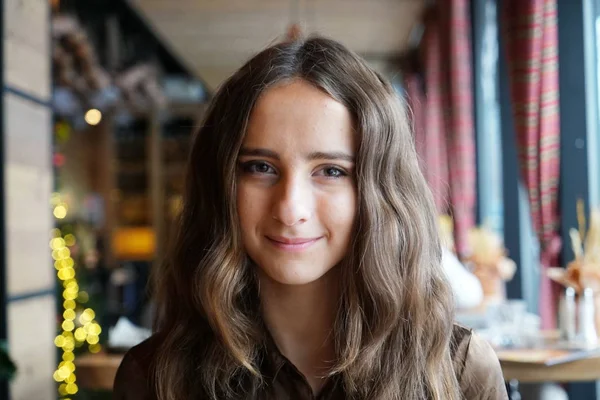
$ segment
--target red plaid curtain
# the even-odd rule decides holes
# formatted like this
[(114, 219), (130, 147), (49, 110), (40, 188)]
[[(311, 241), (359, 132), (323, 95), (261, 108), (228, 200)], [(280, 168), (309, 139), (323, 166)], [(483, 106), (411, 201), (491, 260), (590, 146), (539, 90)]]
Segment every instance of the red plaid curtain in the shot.
[[(406, 74), (404, 85), (408, 106), (411, 111), (412, 122), (416, 151), (418, 155), (421, 168), (429, 184), (431, 185), (431, 180), (428, 174), (432, 170), (426, 168), (425, 160), (423, 157), (427, 148), (425, 129), (425, 103), (426, 99), (422, 90), (422, 82), (418, 73), (414, 73)], [(436, 206), (439, 206), (436, 198)], [(432, 190), (435, 196), (436, 191)]]
[(440, 5), (442, 49), (442, 63), (447, 66), (446, 74), (447, 90), (445, 94), (445, 104), (448, 141), (450, 192), (451, 205), (454, 222), (456, 242), (456, 249), (459, 255), (464, 256), (468, 254), (467, 241), (468, 230), (475, 225), (476, 184), (475, 145), (474, 138), (472, 72), (471, 57), (472, 50), (470, 37), (471, 27), (470, 8), (468, 0), (440, 0)]
[[(419, 73), (410, 74), (405, 81), (407, 96), (412, 112), (416, 149), (420, 159), (420, 165), (433, 194), (438, 213), (448, 213), (448, 180), (447, 150), (442, 105), (442, 97), (441, 84), (431, 84), (431, 82), (441, 82), (441, 73), (439, 52), (427, 51), (426, 58), (427, 96), (423, 93), (424, 84)], [(440, 46), (437, 33), (429, 28), (425, 38), (428, 49)]]
[(467, 240), (468, 231), (475, 223), (476, 179), (472, 89), (472, 80), (469, 0), (440, 0), (427, 14), (425, 21), (425, 31), (423, 39), (423, 75), (425, 83), (426, 95), (424, 100), (418, 81), (418, 75), (410, 73), (406, 80), (407, 93), (413, 112), (416, 143), (425, 175), (434, 194), (439, 213), (451, 212), (454, 220), (456, 250), (460, 256), (468, 255)]
[(522, 176), (528, 192), (533, 224), (539, 238), (541, 250), (541, 261), (540, 311), (543, 327), (548, 328), (554, 327), (556, 322), (556, 293), (546, 275), (546, 268), (557, 265), (561, 244), (559, 229), (558, 187), (559, 181), (559, 144), (560, 140), (559, 111), (557, 12), (556, 0), (504, 0), (503, 26), (506, 40), (506, 51), (510, 74), (514, 117)]

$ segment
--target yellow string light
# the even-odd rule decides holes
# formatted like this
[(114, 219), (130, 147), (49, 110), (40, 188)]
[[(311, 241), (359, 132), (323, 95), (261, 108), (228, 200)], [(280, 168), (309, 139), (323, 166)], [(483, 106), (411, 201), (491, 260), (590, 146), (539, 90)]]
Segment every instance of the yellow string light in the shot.
[[(52, 251), (52, 257), (55, 261), (54, 265), (57, 272), (57, 277), (62, 283), (64, 290), (62, 294), (64, 300), (63, 305), (63, 321), (61, 325), (63, 332), (55, 338), (54, 344), (63, 351), (62, 359), (53, 375), (53, 379), (59, 384), (58, 392), (63, 400), (70, 400), (66, 396), (75, 395), (79, 390), (76, 383), (75, 366), (74, 362), (75, 358), (73, 351), (76, 347), (80, 347), (87, 343), (90, 353), (97, 353), (102, 350), (99, 341), (99, 336), (103, 330), (95, 320), (96, 314), (90, 307), (78, 314), (76, 310), (78, 302), (82, 304), (88, 302), (89, 296), (85, 291), (80, 291), (75, 272), (75, 262), (71, 255), (70, 247), (76, 245), (76, 237), (70, 233), (63, 236), (61, 229), (56, 228), (51, 231), (51, 239), (49, 245)], [(58, 193), (54, 193), (51, 197), (51, 203), (54, 208), (53, 213), (56, 218), (60, 220), (66, 218), (68, 209), (67, 204), (63, 202)]]

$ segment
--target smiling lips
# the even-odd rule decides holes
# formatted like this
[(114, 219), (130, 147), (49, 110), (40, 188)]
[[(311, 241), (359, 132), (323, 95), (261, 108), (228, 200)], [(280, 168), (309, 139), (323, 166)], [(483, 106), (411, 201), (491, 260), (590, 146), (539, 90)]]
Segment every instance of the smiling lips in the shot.
[(321, 237), (311, 238), (289, 238), (277, 236), (266, 236), (270, 243), (273, 244), (276, 248), (287, 251), (294, 251), (292, 252), (302, 251), (308, 248), (321, 239)]

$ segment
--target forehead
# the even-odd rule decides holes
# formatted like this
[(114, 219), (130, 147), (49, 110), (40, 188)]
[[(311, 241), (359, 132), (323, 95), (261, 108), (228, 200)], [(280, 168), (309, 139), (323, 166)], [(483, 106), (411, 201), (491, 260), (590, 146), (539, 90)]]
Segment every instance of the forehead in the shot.
[(346, 107), (321, 90), (302, 80), (296, 80), (268, 89), (259, 99), (251, 115), (246, 136), (244, 140), (244, 147), (267, 147), (272, 148), (279, 147), (278, 151), (307, 150), (320, 150), (324, 148), (353, 152), (355, 147), (355, 138), (351, 114)]

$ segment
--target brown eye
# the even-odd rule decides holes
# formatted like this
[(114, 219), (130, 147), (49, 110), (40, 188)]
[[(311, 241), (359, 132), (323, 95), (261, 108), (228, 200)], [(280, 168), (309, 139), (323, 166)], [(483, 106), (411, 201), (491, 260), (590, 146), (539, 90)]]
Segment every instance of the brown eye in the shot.
[(348, 175), (345, 171), (337, 167), (329, 166), (331, 167), (326, 167), (321, 170), (320, 174), (328, 178), (340, 178), (344, 177)]
[(342, 176), (344, 174), (339, 169), (333, 168), (329, 168), (325, 170), (325, 172), (327, 176), (336, 177)]
[(255, 174), (274, 174), (275, 170), (268, 164), (263, 162), (255, 161), (251, 161), (242, 164), (243, 171), (248, 173)]

